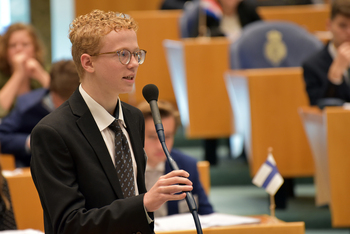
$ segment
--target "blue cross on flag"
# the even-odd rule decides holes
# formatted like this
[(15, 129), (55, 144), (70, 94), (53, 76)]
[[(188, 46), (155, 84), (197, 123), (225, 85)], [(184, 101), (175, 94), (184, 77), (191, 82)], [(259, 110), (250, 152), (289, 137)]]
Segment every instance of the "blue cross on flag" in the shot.
[(269, 153), (267, 159), (258, 171), (252, 181), (256, 186), (264, 188), (270, 195), (275, 195), (278, 190), (284, 182), (284, 181), (277, 168), (276, 163), (273, 157), (272, 153)]

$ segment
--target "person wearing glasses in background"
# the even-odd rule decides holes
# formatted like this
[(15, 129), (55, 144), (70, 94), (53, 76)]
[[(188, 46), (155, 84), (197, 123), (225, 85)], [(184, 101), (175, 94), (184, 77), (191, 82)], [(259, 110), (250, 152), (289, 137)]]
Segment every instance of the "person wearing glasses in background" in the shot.
[(71, 60), (61, 60), (52, 64), (50, 72), (50, 86), (48, 89), (44, 88), (34, 90), (17, 98), (17, 103), (12, 111), (7, 116), (3, 118), (0, 127), (0, 131), (1, 153), (15, 155), (16, 168), (26, 167), (30, 166), (31, 153), (30, 144), (30, 133), (37, 123), (45, 116), (58, 107), (71, 96), (71, 95), (80, 84), (78, 74), (74, 62)]
[(161, 177), (148, 192), (145, 186), (145, 169), (147, 157), (144, 152), (144, 120), (141, 111), (119, 100), (118, 95), (132, 91), (139, 65), (145, 61), (146, 51), (139, 49), (136, 33), (137, 24), (131, 17), (116, 13), (94, 10), (88, 14), (77, 17), (70, 25), (69, 37), (72, 43), (72, 55), (82, 83), (67, 101), (40, 121), (33, 130), (31, 136), (31, 148), (32, 152), (31, 169), (34, 182), (39, 194), (44, 212), (45, 233), (73, 233), (77, 234), (100, 233), (108, 234), (141, 233), (145, 234), (154, 233), (153, 212), (169, 200), (182, 200), (187, 195), (181, 191), (192, 191), (192, 182), (186, 178), (190, 175), (182, 170), (173, 171)]
[[(171, 156), (177, 163), (178, 167), (190, 173), (189, 179), (192, 181), (193, 185), (192, 193), (197, 205), (199, 215), (203, 215), (210, 214), (214, 212), (213, 208), (209, 201), (207, 196), (200, 181), (199, 174), (197, 167), (197, 161), (194, 157), (189, 156), (178, 150), (173, 148), (176, 132), (181, 123), (179, 113), (170, 102), (163, 100), (158, 100), (158, 106), (164, 130), (165, 142)], [(161, 176), (171, 171), (170, 166), (157, 135), (150, 107), (145, 100), (136, 106), (143, 114), (145, 121), (145, 151), (148, 157), (145, 176), (147, 189), (151, 188)], [(154, 212), (154, 217), (160, 217), (182, 213), (190, 213), (185, 199), (181, 201), (170, 201), (162, 205), (161, 208)]]

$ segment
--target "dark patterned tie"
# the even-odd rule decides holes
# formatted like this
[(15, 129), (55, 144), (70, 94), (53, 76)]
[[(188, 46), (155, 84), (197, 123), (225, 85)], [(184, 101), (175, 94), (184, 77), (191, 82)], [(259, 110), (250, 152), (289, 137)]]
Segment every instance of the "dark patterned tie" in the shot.
[(118, 122), (118, 120), (114, 120), (112, 124), (108, 127), (115, 132), (115, 165), (120, 184), (125, 198), (135, 196), (134, 177), (132, 161), (130, 150), (126, 136), (124, 135)]

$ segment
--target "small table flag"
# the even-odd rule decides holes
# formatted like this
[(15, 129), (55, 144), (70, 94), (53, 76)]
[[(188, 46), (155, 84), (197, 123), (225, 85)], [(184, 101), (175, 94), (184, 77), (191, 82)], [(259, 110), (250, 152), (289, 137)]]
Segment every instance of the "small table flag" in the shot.
[(264, 163), (260, 168), (256, 174), (252, 181), (256, 186), (264, 188), (270, 195), (274, 196), (278, 190), (284, 182), (284, 181), (277, 168), (276, 163), (274, 159), (271, 150), (268, 154), (267, 160)]

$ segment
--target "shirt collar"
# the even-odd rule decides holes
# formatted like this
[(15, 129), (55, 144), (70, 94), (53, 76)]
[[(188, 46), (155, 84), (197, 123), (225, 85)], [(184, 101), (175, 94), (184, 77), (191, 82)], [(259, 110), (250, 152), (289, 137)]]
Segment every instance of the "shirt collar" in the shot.
[(336, 58), (337, 54), (337, 48), (336, 50), (335, 46), (333, 42), (330, 42), (328, 45), (328, 51), (330, 54), (333, 60)]
[(149, 171), (155, 171), (163, 173), (165, 172), (165, 162), (163, 162), (159, 163), (156, 167), (152, 167), (147, 164), (146, 167), (146, 172)]
[(126, 127), (126, 125), (124, 121), (123, 112), (120, 99), (119, 98), (118, 96), (118, 101), (117, 106), (119, 109), (118, 114), (118, 118), (120, 122), (121, 122), (125, 129)]
[[(90, 111), (100, 131), (102, 131), (108, 127), (116, 118), (110, 114), (107, 110), (98, 103), (83, 89), (81, 83), (79, 87), (79, 92), (80, 92)], [(121, 105), (116, 104), (118, 108), (119, 106), (119, 114), (118, 118), (121, 122), (125, 129), (126, 127), (124, 120)], [(118, 97), (118, 102), (116, 103), (121, 103)]]
[(56, 109), (54, 104), (53, 101), (52, 95), (51, 92), (48, 92), (44, 97), (42, 100), (42, 103), (45, 109), (49, 112), (51, 112)]

